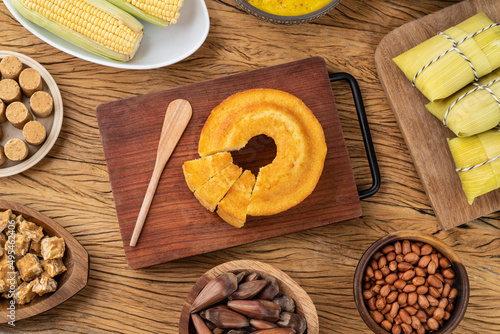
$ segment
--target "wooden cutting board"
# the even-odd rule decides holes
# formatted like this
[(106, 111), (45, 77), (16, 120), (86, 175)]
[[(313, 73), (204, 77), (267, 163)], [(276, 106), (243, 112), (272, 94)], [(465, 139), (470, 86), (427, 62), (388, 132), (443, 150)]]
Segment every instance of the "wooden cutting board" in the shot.
[(437, 12), (401, 26), (390, 33), (381, 41), (376, 51), (375, 60), (378, 74), (409, 150), (422, 183), (430, 201), (441, 227), (446, 230), (493, 212), (500, 210), (500, 190), (494, 191), (475, 199), (473, 205), (469, 205), (462, 190), (460, 179), (455, 171), (455, 166), (446, 139), (454, 137), (453, 133), (442, 125), (440, 121), (428, 112), (424, 106), (428, 101), (411, 83), (393, 62), (393, 58), (440, 32), (445, 30), (480, 12), (485, 12), (493, 22), (500, 22), (500, 0), (467, 0)]
[[(357, 191), (325, 64), (322, 58), (316, 57), (294, 62), (125, 99), (98, 106), (96, 111), (118, 218), (128, 264), (132, 268), (141, 268), (185, 257), (209, 252), (358, 217), (362, 214)], [(289, 92), (302, 99), (318, 118), (324, 129), (328, 151), (323, 172), (318, 184), (312, 194), (297, 206), (277, 215), (261, 217), (249, 217), (244, 227), (239, 229), (227, 224), (214, 213), (209, 212), (198, 202), (185, 183), (181, 166), (185, 161), (198, 158), (197, 150), (200, 132), (212, 109), (231, 94), (251, 88), (273, 88)], [(161, 178), (140, 238), (135, 249), (128, 245), (153, 170), (157, 147), (166, 108), (170, 102), (179, 98), (186, 99), (192, 104), (193, 116), (166, 167)], [(259, 138), (237, 161), (251, 168), (265, 165), (271, 161), (275, 142)]]

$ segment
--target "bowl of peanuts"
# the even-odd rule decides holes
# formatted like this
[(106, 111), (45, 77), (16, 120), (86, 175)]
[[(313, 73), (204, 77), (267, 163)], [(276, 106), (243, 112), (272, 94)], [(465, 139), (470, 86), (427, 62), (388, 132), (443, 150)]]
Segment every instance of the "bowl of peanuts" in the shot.
[(418, 334), (431, 333), (438, 334), (451, 333), (458, 326), (464, 315), (468, 304), (469, 294), (469, 283), (466, 269), (452, 248), (433, 236), (414, 232), (399, 232), (385, 236), (371, 245), (359, 261), (354, 278), (354, 296), (359, 313), (366, 324), (375, 334)]

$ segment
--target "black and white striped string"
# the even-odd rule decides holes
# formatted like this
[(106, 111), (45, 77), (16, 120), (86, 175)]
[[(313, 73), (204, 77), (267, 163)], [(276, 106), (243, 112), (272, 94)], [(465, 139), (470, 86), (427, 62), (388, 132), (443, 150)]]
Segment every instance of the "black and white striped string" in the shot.
[(499, 106), (500, 108), (500, 100), (491, 89), (490, 87), (495, 84), (499, 82), (500, 82), (500, 78), (498, 78), (490, 82), (485, 85), (480, 85), (477, 83), (472, 83), (475, 87), (472, 89), (466, 92), (456, 99), (449, 107), (445, 113), (443, 117), (443, 125), (447, 127), (446, 121), (449, 114), (452, 108), (459, 102), (467, 96), (479, 90), (485, 90), (490, 93), (493, 98)]
[[(459, 172), (469, 171), (475, 168), (477, 168), (492, 162), (498, 159), (500, 159), (500, 155), (497, 156), (479, 164), (470, 167), (464, 168), (457, 168), (456, 171)], [(495, 128), (500, 132), (500, 128), (499, 127)]]
[(462, 43), (471, 38), (472, 38), (488, 29), (489, 29), (495, 26), (499, 26), (500, 24), (494, 23), (481, 29), (465, 37), (461, 40), (457, 42), (452, 38), (446, 34), (442, 32), (437, 33), (445, 37), (453, 43), (451, 48), (447, 50), (432, 60), (421, 68), (414, 76), (411, 84), (415, 87), (415, 82), (419, 74), (421, 74), (424, 70), (437, 61), (449, 53), (449, 52), (454, 51), (458, 52), (470, 66), (473, 72), (475, 80), (476, 82), (479, 78), (477, 72), (473, 64), (468, 58), (458, 47)]

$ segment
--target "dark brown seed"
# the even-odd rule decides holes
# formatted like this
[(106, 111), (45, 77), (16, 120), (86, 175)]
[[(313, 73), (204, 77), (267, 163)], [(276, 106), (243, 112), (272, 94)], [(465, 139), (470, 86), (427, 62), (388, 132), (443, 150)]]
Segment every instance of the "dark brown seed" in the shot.
[(379, 257), (378, 263), (378, 267), (381, 268), (382, 268), (387, 265), (387, 261), (386, 257), (381, 257), (380, 259)]
[(304, 316), (300, 314), (296, 313), (286, 312), (281, 312), (279, 319), (276, 323), (278, 326), (283, 327), (289, 327), (294, 329), (296, 334), (303, 334), (306, 330), (307, 329), (306, 320)]
[(240, 272), (236, 274), (237, 282), (240, 283), (242, 281), (246, 274), (244, 273), (246, 272)]
[(194, 313), (213, 305), (225, 299), (234, 292), (237, 288), (237, 280), (236, 276), (232, 273), (224, 273), (208, 282), (206, 286), (203, 289), (198, 295), (194, 301), (190, 309), (190, 313)]
[(266, 279), (268, 283), (267, 284), (267, 285), (254, 297), (258, 299), (271, 300), (273, 299), (280, 294), (280, 290), (279, 285), (277, 281), (274, 277), (267, 277)]
[(431, 286), (428, 287), (429, 291), (429, 294), (434, 297), (437, 298), (438, 298), (442, 295), (441, 294), (435, 287)]
[(418, 310), (416, 314), (417, 318), (422, 322), (420, 323), (425, 323), (427, 319), (427, 315), (424, 311), (420, 309), (421, 310)]
[(389, 313), (390, 309), (391, 309), (391, 305), (386, 303), (385, 307), (380, 311), (384, 316), (386, 314)]
[(369, 265), (366, 270), (366, 275), (371, 278), (374, 277), (374, 272), (373, 270)]
[(279, 306), (267, 300), (231, 300), (233, 301), (228, 301), (227, 306), (233, 310), (237, 312), (247, 316), (251, 318), (260, 319), (273, 322), (277, 322), (281, 310)]
[(244, 277), (243, 282), (247, 282), (260, 279), (260, 275), (258, 273), (254, 272), (253, 272), (249, 274)]
[(209, 321), (216, 325), (217, 327), (222, 329), (243, 328), (249, 326), (249, 322), (247, 318), (243, 315), (228, 309), (215, 307), (205, 310), (204, 317)]
[(212, 332), (208, 327), (205, 322), (198, 314), (195, 313), (191, 315), (191, 316), (193, 323), (194, 326), (196, 330), (197, 334), (212, 334)]
[(411, 334), (413, 330), (413, 329), (410, 324), (404, 323), (403, 324), (402, 322), (401, 327), (403, 330), (405, 334)]
[(396, 325), (394, 325), (392, 329), (392, 334), (400, 334), (402, 333), (402, 329), (400, 325), (398, 324)]
[(250, 325), (256, 329), (257, 330), (262, 330), (267, 329), (276, 328), (280, 327), (277, 324), (270, 322), (262, 320), (256, 319), (250, 319)]
[(382, 280), (383, 278), (382, 272), (378, 269), (376, 270), (374, 270), (374, 276), (376, 280)]
[(380, 252), (376, 252), (373, 256), (373, 257), (377, 262), (380, 258), (381, 257), (384, 255)]
[(439, 301), (437, 299), (430, 295), (426, 295), (426, 297), (431, 307), (432, 306), (436, 306), (436, 308), (439, 304)]
[(406, 293), (400, 293), (398, 296), (398, 302), (400, 305), (401, 306), (407, 304), (407, 302), (408, 294)]
[(294, 300), (290, 297), (283, 295), (272, 300), (272, 302), (280, 306), (281, 310), (287, 312), (295, 312), (295, 304)]
[(259, 330), (251, 333), (254, 334), (295, 334), (295, 330), (292, 328), (271, 328), (273, 329)]
[(247, 282), (239, 284), (237, 290), (227, 298), (231, 299), (229, 300), (236, 299), (250, 299), (257, 295), (264, 287), (268, 284), (266, 280), (255, 280), (253, 281)]

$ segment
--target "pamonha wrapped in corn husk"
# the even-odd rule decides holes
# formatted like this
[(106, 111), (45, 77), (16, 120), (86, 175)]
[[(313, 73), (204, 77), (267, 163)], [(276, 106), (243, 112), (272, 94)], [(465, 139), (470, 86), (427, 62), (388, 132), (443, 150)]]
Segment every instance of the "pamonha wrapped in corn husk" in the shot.
[[(430, 101), (446, 98), (453, 94), (470, 83), (500, 67), (500, 25), (493, 22), (483, 13), (479, 13), (457, 25), (448, 29), (425, 41), (393, 59), (397, 66), (403, 71), (405, 75)], [(455, 49), (453, 41), (458, 42)]]
[(469, 137), (458, 137), (448, 140), (448, 143), (466, 196), (469, 204), (472, 204), (475, 198), (494, 190), (500, 188), (500, 129), (494, 129)]
[(500, 121), (500, 68), (492, 73), (481, 78), (477, 83), (471, 84), (446, 99), (430, 102), (425, 106), (432, 114), (442, 121), (444, 125), (454, 132), (459, 137), (471, 136), (491, 129), (499, 125)]

